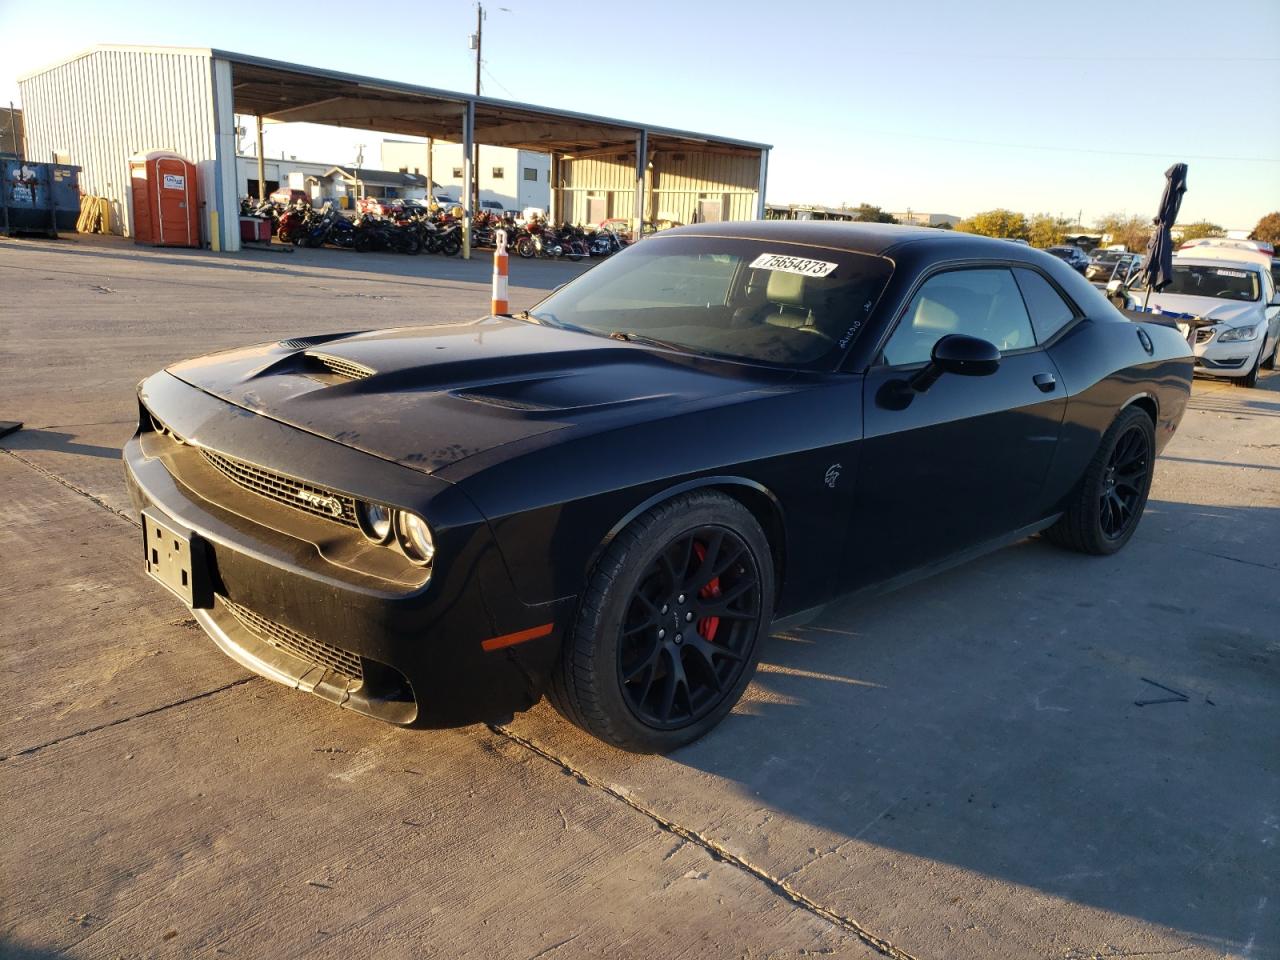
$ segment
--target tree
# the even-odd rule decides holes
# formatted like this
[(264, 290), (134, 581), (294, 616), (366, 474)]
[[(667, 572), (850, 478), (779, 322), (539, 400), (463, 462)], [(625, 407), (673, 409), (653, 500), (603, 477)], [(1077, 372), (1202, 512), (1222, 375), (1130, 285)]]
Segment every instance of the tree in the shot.
[(1023, 214), (1001, 208), (979, 213), (960, 221), (956, 226), (956, 230), (985, 236), (1009, 239), (1028, 239), (1028, 222)]
[(1280, 244), (1280, 211), (1267, 214), (1262, 217), (1250, 235), (1250, 239), (1276, 244)]
[(1104, 239), (1103, 244), (1123, 244), (1129, 252), (1140, 252), (1145, 250), (1152, 233), (1152, 221), (1137, 215), (1125, 216), (1116, 212), (1103, 217), (1096, 222), (1095, 227), (1102, 234), (1109, 235), (1110, 239)]
[(1225, 236), (1225, 232), (1221, 226), (1207, 221), (1197, 221), (1180, 227), (1180, 242), (1184, 243), (1188, 241), (1204, 238)]
[(1029, 222), (1027, 238), (1031, 245), (1042, 249), (1062, 243), (1071, 221), (1045, 213), (1033, 215)]
[(854, 209), (856, 221), (864, 222), (895, 223), (899, 222), (892, 215), (886, 212), (881, 207), (862, 202)]

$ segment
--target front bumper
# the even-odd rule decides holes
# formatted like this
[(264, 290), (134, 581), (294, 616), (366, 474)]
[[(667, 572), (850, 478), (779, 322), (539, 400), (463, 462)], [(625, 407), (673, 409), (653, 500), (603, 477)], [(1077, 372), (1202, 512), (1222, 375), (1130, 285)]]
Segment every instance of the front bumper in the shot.
[[(212, 584), (212, 603), (192, 611), (198, 622), (226, 653), (256, 673), (381, 720), (404, 725), (452, 725), (505, 718), (536, 703), (558, 652), (561, 633), (573, 609), (574, 597), (531, 606), (518, 601), (486, 520), (456, 486), (236, 408), (163, 373), (146, 380), (140, 395), (148, 411), (186, 441), (174, 452), (145, 423), (124, 448), (126, 476), (134, 507), (155, 510), (192, 537), (193, 549), (202, 550)], [(199, 472), (198, 459), (205, 448), (332, 488), (415, 510), (428, 518), (436, 535), (437, 561), (426, 583), (420, 569), (412, 577), (386, 559), (387, 548), (350, 546), (351, 530), (252, 493), (228, 493), (213, 474)], [(494, 639), (531, 633), (538, 635), (516, 644), (493, 644)]]
[[(1195, 332), (1195, 341), (1192, 347), (1195, 358), (1195, 372), (1220, 377), (1244, 377), (1252, 370), (1265, 337), (1260, 334), (1250, 341), (1232, 341), (1222, 342), (1218, 339), (1224, 331), (1231, 328), (1224, 325), (1200, 326)], [(1180, 326), (1185, 335), (1186, 329)]]

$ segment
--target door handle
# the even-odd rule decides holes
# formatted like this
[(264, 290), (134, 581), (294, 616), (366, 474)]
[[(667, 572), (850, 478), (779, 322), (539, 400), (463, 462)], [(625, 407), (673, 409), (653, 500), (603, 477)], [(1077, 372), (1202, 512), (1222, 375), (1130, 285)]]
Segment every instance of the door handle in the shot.
[(1033, 376), (1033, 381), (1038, 388), (1043, 392), (1047, 393), (1055, 391), (1056, 386), (1056, 379), (1054, 375), (1050, 373), (1040, 373)]

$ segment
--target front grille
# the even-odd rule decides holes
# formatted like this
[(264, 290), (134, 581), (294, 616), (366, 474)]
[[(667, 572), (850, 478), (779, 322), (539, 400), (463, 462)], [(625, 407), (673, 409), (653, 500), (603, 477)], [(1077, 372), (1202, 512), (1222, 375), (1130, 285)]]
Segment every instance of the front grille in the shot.
[(210, 464), (238, 485), (264, 496), (308, 513), (351, 526), (357, 526), (354, 499), (262, 468), (244, 461), (202, 448), (201, 453)]
[(1215, 332), (1212, 328), (1201, 328), (1196, 330), (1196, 344), (1203, 344), (1208, 342), (1213, 339)]
[(260, 639), (277, 648), (307, 661), (327, 668), (356, 681), (363, 681), (363, 660), (356, 654), (328, 645), (268, 619), (226, 598), (220, 598), (227, 608), (246, 628)]
[(329, 373), (354, 380), (362, 379), (372, 376), (375, 371), (360, 364), (345, 359), (317, 353), (307, 353), (306, 357)]

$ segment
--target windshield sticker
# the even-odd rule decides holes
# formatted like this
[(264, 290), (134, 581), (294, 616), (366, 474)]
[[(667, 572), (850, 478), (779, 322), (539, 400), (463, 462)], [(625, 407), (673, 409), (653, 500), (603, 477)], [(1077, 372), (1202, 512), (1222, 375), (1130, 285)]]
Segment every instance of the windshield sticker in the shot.
[(750, 269), (761, 269), (817, 277), (826, 277), (836, 269), (837, 264), (823, 261), (783, 255), (765, 253), (757, 257), (750, 265)]
[(1243, 279), (1247, 279), (1249, 275), (1246, 271), (1241, 271), (1225, 269), (1215, 269), (1215, 275)]

